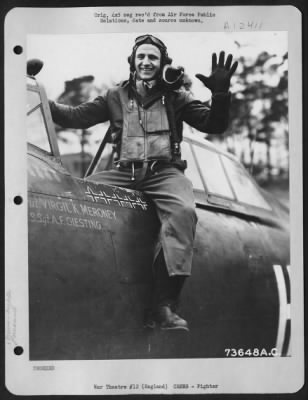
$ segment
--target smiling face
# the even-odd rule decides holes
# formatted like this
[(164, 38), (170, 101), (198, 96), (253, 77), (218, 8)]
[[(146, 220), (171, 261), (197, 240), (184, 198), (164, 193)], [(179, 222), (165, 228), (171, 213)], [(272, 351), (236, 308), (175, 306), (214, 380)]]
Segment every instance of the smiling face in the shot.
[(147, 80), (152, 80), (156, 78), (160, 70), (161, 64), (161, 55), (160, 51), (156, 46), (149, 44), (142, 44), (137, 48), (135, 56), (135, 66), (137, 77), (138, 79)]

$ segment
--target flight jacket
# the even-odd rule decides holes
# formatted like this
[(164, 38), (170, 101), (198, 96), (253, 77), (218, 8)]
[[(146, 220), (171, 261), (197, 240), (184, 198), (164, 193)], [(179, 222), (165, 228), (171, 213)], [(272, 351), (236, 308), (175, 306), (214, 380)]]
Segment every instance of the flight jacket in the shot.
[[(129, 92), (129, 85), (127, 80), (120, 85), (109, 89), (103, 96), (99, 96), (92, 101), (83, 103), (81, 105), (73, 107), (49, 101), (53, 121), (64, 128), (86, 129), (99, 123), (110, 121), (109, 133), (111, 142), (118, 146), (120, 145), (122, 131), (123, 129), (123, 114), (120, 93), (122, 90)], [(194, 98), (190, 92), (183, 90), (178, 90), (167, 93), (167, 101), (171, 102), (173, 119), (172, 124), (174, 125), (179, 143), (182, 139), (183, 129), (183, 121), (199, 131), (211, 134), (220, 134), (224, 132), (228, 125), (231, 93), (217, 93), (212, 95), (211, 107)], [(158, 86), (154, 86), (147, 95), (141, 97), (135, 90), (133, 94), (140, 106), (145, 109), (161, 98), (165, 98), (165, 94)]]

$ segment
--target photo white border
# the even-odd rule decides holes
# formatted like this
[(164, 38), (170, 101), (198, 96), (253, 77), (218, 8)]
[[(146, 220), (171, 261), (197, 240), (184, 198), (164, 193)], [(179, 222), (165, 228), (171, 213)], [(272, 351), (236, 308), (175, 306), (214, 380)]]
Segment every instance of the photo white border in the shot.
[[(188, 394), (223, 393), (291, 393), (298, 391), (304, 383), (304, 336), (303, 253), (302, 126), (302, 62), (301, 13), (294, 6), (235, 6), (207, 7), (202, 6), (184, 7), (171, 6), (149, 7), (130, 7), (42, 8), (15, 8), (8, 13), (5, 20), (5, 267), (6, 329), (6, 386), (12, 393), (22, 395), (57, 394), (164, 394), (169, 393)], [(227, 20), (233, 31), (287, 31), (289, 40), (289, 114), (291, 261), (292, 270), (291, 277), (292, 356), (280, 358), (211, 359), (137, 360), (53, 361), (43, 362), (29, 361), (28, 276), (27, 184), (25, 119), (26, 89), (25, 80), (27, 34), (68, 34), (126, 32), (155, 32), (198, 31), (223, 32)], [(215, 13), (215, 18), (209, 18), (202, 24), (144, 24), (100, 24), (94, 13), (120, 11), (129, 8), (129, 12), (147, 11), (198, 11)], [(168, 384), (168, 389), (108, 390), (96, 390), (94, 384), (106, 386), (107, 382), (111, 385), (150, 384)], [(173, 389), (175, 383), (208, 384), (219, 385), (217, 389)], [(55, 365), (55, 370), (45, 371), (33, 370), (33, 365)], [(16, 356), (13, 351), (16, 345), (24, 347), (23, 355)], [(19, 56), (12, 51), (17, 44), (25, 49)], [(21, 205), (14, 204), (14, 198), (17, 194), (24, 199)], [(252, 27), (246, 26), (249, 21), (256, 21)]]

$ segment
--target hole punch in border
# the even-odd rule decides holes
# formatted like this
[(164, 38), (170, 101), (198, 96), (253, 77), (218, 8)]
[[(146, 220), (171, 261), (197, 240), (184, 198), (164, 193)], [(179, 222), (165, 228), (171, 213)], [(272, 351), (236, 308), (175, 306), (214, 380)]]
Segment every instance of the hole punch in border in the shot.
[(23, 354), (24, 350), (22, 346), (16, 346), (14, 349), (14, 351), (15, 355), (19, 356)]
[(13, 49), (14, 53), (18, 55), (22, 54), (23, 52), (23, 47), (19, 45), (16, 45)]
[(17, 195), (17, 196), (14, 197), (14, 203), (17, 205), (21, 205), (23, 203), (23, 199), (22, 196)]

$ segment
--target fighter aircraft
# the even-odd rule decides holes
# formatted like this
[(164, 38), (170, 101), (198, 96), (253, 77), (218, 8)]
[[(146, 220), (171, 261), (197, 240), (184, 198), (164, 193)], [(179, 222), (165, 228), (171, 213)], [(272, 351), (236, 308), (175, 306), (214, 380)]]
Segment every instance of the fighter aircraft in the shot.
[[(114, 359), (246, 357), (285, 356), (290, 355), (290, 257), (289, 250), (288, 209), (272, 196), (259, 188), (253, 179), (233, 156), (218, 149), (211, 142), (186, 134), (182, 147), (183, 158), (188, 161), (187, 175), (193, 182), (198, 220), (194, 252), (192, 275), (187, 281), (181, 297), (180, 313), (189, 323), (189, 332), (144, 328), (144, 318), (146, 314), (151, 290), (151, 266), (159, 225), (153, 205), (141, 192), (91, 182), (72, 176), (62, 165), (55, 132), (45, 91), (30, 67), (27, 79), (28, 193), (30, 360)], [(92, 169), (99, 168), (99, 157), (95, 157)]]

